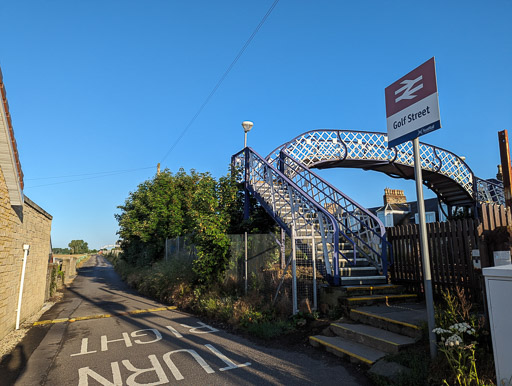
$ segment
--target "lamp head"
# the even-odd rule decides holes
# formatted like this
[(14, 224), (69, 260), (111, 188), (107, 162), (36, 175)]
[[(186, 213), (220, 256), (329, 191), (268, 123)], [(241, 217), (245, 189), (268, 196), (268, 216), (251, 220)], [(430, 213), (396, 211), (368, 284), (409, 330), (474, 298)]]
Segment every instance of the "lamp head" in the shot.
[(248, 121), (244, 121), (243, 123), (242, 121), (242, 125), (244, 129), (245, 134), (246, 133), (249, 132), (252, 128), (254, 124), (252, 123), (254, 122)]

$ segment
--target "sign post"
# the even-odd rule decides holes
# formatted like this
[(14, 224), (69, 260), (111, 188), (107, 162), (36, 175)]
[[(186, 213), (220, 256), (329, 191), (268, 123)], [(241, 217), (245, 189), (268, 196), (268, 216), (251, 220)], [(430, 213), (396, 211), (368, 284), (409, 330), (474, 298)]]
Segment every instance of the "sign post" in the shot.
[(388, 147), (391, 148), (409, 140), (413, 140), (414, 167), (417, 197), (420, 232), (420, 243), (422, 260), (425, 296), (426, 302), (429, 334), (430, 350), (431, 357), (435, 358), (437, 353), (436, 336), (433, 331), (435, 327), (434, 308), (432, 289), (432, 284), (426, 225), (421, 162), (419, 143), (419, 136), (441, 128), (440, 120), (434, 58), (432, 58), (392, 84), (385, 89), (388, 141)]

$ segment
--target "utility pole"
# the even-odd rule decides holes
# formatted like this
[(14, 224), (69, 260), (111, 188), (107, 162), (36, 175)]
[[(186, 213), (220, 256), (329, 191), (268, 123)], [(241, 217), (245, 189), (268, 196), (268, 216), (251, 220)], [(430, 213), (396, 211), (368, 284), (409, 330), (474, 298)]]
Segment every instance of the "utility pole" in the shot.
[(512, 207), (512, 203), (511, 180), (512, 174), (510, 154), (508, 136), (507, 130), (503, 130), (498, 132), (499, 143), (501, 164), (501, 169), (503, 181), (505, 200), (506, 206), (510, 208)]

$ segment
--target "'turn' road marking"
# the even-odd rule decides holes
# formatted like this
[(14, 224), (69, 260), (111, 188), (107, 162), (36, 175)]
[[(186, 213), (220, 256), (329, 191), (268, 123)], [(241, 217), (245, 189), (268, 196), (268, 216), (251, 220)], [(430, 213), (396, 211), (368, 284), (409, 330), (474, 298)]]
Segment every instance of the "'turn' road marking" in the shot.
[(178, 308), (175, 306), (170, 306), (168, 307), (164, 307), (144, 309), (134, 310), (121, 312), (117, 312), (112, 314), (101, 314), (79, 317), (48, 320), (39, 321), (32, 324), (34, 326), (59, 323), (80, 321), (87, 320), (96, 319), (107, 318), (126, 315), (132, 315), (146, 313), (157, 312), (169, 310), (174, 310)]

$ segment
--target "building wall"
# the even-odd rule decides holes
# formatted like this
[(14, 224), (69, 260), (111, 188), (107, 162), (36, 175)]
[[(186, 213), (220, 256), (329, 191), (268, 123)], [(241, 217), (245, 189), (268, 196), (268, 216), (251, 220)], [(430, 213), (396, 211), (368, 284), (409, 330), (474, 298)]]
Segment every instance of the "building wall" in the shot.
[(15, 328), (17, 306), (23, 258), (23, 244), (30, 244), (30, 251), (27, 261), (21, 310), (21, 322), (40, 310), (44, 302), (46, 285), (46, 278), (50, 248), (51, 216), (26, 197), (22, 210), (11, 206), (3, 172), (0, 167), (0, 339)]

